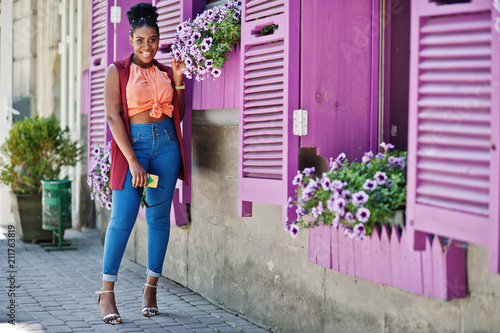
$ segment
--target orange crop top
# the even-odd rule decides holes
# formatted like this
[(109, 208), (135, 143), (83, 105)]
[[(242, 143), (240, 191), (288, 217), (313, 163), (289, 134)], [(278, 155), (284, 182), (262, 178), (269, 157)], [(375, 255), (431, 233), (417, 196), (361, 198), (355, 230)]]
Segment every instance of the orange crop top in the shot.
[(126, 94), (128, 110), (128, 116), (131, 117), (145, 111), (150, 110), (150, 116), (156, 118), (160, 118), (163, 113), (172, 118), (172, 113), (174, 108), (172, 104), (173, 92), (170, 80), (166, 72), (160, 71), (156, 65), (149, 68), (142, 68), (132, 62), (130, 69), (130, 74), (126, 89)]

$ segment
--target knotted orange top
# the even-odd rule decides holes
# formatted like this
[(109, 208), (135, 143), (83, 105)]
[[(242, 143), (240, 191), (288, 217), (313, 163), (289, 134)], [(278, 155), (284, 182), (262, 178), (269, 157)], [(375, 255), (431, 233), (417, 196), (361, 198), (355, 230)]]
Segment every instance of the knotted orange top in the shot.
[(126, 94), (129, 118), (145, 111), (150, 110), (150, 116), (156, 118), (160, 118), (163, 113), (172, 118), (172, 113), (174, 108), (172, 104), (173, 92), (171, 82), (166, 73), (161, 71), (155, 66), (148, 68), (143, 68), (133, 63), (130, 67), (130, 74), (126, 89)]

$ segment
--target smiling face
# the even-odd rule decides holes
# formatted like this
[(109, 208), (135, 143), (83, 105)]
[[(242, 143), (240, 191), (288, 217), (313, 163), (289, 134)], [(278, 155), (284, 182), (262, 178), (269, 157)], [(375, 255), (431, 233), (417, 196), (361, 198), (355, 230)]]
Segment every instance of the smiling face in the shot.
[(138, 65), (142, 67), (150, 67), (153, 65), (152, 61), (158, 50), (159, 44), (159, 37), (156, 29), (148, 26), (142, 26), (144, 27), (139, 27), (134, 30), (133, 36), (129, 36), (130, 42), (134, 49), (134, 55), (133, 62)]

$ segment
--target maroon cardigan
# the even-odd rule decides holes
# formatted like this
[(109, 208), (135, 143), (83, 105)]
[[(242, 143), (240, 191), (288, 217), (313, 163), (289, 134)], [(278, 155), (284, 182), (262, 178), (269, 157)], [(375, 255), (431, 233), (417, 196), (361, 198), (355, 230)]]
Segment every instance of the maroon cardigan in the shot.
[[(128, 163), (125, 157), (119, 148), (114, 138), (111, 140), (111, 164), (109, 185), (112, 190), (121, 190), (128, 170)], [(153, 60), (154, 64), (162, 71), (166, 72), (171, 82), (173, 91), (173, 99), (172, 103), (174, 107), (172, 116), (180, 148), (182, 162), (182, 166), (178, 178), (184, 181), (187, 186), (188, 182), (186, 175), (186, 167), (184, 146), (183, 144), (180, 123), (180, 118), (177, 94), (175, 92), (175, 86), (173, 78), (173, 72), (171, 67), (161, 64), (157, 61)], [(126, 86), (129, 78), (131, 62), (133, 55), (132, 53), (129, 57), (123, 60), (113, 62), (119, 71), (120, 91), (122, 99), (121, 103), (122, 107), (122, 116), (130, 139), (130, 133), (128, 111), (126, 96)]]

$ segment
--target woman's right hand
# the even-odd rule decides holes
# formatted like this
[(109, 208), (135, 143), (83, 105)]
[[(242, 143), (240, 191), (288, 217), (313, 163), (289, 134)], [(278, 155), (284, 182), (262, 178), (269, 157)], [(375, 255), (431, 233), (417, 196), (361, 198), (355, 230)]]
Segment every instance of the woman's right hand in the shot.
[(136, 188), (139, 187), (146, 187), (148, 183), (147, 175), (146, 171), (138, 161), (133, 161), (135, 162), (129, 163), (129, 167), (132, 177), (132, 186)]

